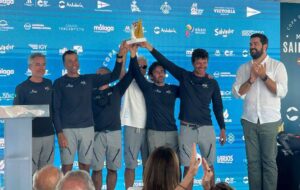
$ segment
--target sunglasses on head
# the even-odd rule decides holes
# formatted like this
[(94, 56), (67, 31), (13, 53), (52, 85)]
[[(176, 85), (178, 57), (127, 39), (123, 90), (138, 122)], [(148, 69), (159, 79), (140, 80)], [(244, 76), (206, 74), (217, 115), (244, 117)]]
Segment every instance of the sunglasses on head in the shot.
[(139, 67), (143, 69), (147, 69), (147, 65), (139, 65)]

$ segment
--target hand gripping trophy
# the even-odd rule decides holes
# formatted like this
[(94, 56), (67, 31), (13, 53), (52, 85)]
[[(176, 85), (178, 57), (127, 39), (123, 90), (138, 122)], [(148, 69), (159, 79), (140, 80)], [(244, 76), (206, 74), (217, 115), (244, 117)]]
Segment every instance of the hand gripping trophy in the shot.
[(142, 22), (140, 19), (139, 21), (135, 22), (131, 25), (131, 39), (127, 41), (127, 44), (132, 44), (141, 42), (145, 42), (146, 40), (146, 38), (144, 38), (144, 33), (143, 29)]

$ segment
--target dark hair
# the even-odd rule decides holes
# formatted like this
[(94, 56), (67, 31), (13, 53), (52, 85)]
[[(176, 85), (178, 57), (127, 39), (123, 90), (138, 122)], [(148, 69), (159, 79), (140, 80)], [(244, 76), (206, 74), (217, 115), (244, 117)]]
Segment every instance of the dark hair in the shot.
[(193, 64), (197, 59), (208, 59), (209, 57), (208, 52), (204, 49), (197, 48), (199, 49), (195, 49), (192, 53), (192, 57), (191, 59)]
[(158, 62), (153, 62), (149, 68), (148, 73), (149, 75), (153, 75), (153, 71), (157, 68), (155, 67), (161, 66), (163, 68), (164, 72), (166, 72), (164, 66)]
[(174, 190), (179, 183), (180, 174), (179, 169), (179, 163), (178, 158), (176, 154), (171, 148), (167, 147), (160, 147), (156, 149), (155, 149), (149, 157), (146, 163), (143, 178), (144, 185), (143, 190)]
[(250, 39), (258, 37), (256, 38), (259, 38), (262, 44), (263, 45), (268, 44), (268, 39), (266, 35), (259, 33), (255, 33), (251, 35), (250, 38)]
[(70, 55), (74, 54), (77, 55), (77, 52), (72, 50), (68, 50), (62, 55), (62, 59), (64, 63), (65, 61), (65, 57), (66, 55)]

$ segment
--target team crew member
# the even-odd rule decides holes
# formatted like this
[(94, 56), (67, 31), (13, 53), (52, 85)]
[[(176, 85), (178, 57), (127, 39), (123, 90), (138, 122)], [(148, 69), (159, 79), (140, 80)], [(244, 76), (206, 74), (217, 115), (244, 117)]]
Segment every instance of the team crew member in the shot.
[(94, 84), (102, 85), (118, 79), (121, 69), (122, 59), (117, 59), (113, 72), (108, 74), (102, 75), (91, 74), (87, 75), (81, 75), (78, 73), (79, 67), (78, 56), (76, 52), (69, 50), (62, 55), (64, 65), (67, 71), (67, 74), (55, 80), (54, 85), (54, 124), (58, 137), (60, 148), (62, 166), (62, 170), (65, 174), (68, 171), (72, 170), (73, 163), (76, 150), (78, 151), (79, 168), (83, 170), (89, 171), (89, 169), (92, 157), (94, 130), (93, 124), (94, 125), (92, 109), (92, 93)]
[[(135, 178), (135, 169), (138, 164), (138, 155), (140, 151), (142, 159), (142, 165), (145, 166), (146, 161), (148, 157), (148, 146), (147, 142), (145, 124), (146, 126), (146, 109), (144, 96), (134, 78), (126, 91), (124, 97), (123, 104), (121, 110), (121, 122), (124, 127), (124, 147), (125, 171), (124, 178), (125, 176), (125, 185), (126, 189), (133, 186)], [(143, 75), (147, 74), (146, 73), (147, 65), (147, 61), (144, 57), (140, 56), (137, 59), (140, 70)], [(125, 65), (124, 63), (123, 68), (125, 74)]]
[[(212, 170), (216, 154), (215, 135), (214, 129), (212, 125), (210, 110), (209, 106), (211, 101), (213, 104), (213, 110), (217, 121), (221, 131), (220, 136), (220, 142), (222, 146), (225, 142), (226, 137), (225, 132), (225, 125), (223, 115), (223, 106), (219, 86), (216, 80), (212, 79), (206, 72), (208, 61), (208, 54), (206, 50), (202, 49), (195, 49), (192, 54), (192, 62), (194, 69), (192, 72), (186, 70), (178, 66), (170, 61), (161, 54), (147, 42), (143, 42), (139, 45), (148, 49), (151, 53), (180, 83), (180, 111), (179, 118), (181, 122), (179, 141), (180, 159), (181, 162), (184, 167), (184, 176), (188, 170), (192, 144), (193, 142), (199, 145), (202, 156), (204, 156)], [(192, 189), (192, 184), (190, 184), (189, 189)]]
[(28, 66), (32, 73), (31, 77), (26, 80), (17, 86), (15, 92), (16, 96), (15, 96), (13, 104), (16, 105), (49, 105), (50, 111), (50, 117), (45, 117), (37, 118), (33, 119), (32, 124), (32, 170), (33, 174), (44, 166), (53, 163), (54, 153), (54, 130), (52, 120), (51, 118), (52, 114), (51, 108), (52, 96), (52, 82), (48, 79), (44, 78), (46, 63), (46, 59), (44, 55), (40, 53), (34, 53), (29, 56), (28, 62)]
[[(94, 183), (97, 190), (102, 190), (102, 170), (104, 166), (104, 161), (106, 158), (106, 166), (108, 171), (106, 181), (108, 190), (114, 190), (116, 185), (117, 179), (117, 171), (121, 166), (121, 125), (120, 114), (121, 99), (127, 88), (130, 84), (133, 78), (130, 69), (128, 72), (115, 86), (111, 87), (107, 84), (101, 86), (97, 86), (93, 92), (93, 113), (95, 124), (95, 132), (93, 156), (92, 163), (92, 171), (93, 169), (92, 178)], [(110, 69), (103, 67), (96, 72), (102, 75), (110, 73)], [(132, 61), (136, 61), (135, 53), (131, 55), (130, 65), (132, 65)], [(126, 50), (125, 43), (123, 43), (121, 48)]]
[(179, 90), (178, 86), (165, 84), (165, 70), (163, 66), (158, 62), (154, 62), (150, 67), (148, 73), (153, 83), (146, 80), (140, 71), (138, 65), (134, 63), (134, 72), (135, 78), (138, 84), (144, 95), (146, 103), (147, 116), (147, 120), (146, 124), (149, 153), (153, 152), (157, 148), (161, 146), (166, 146), (172, 148), (176, 152), (178, 149), (178, 138), (177, 127), (175, 123), (174, 112), (174, 108), (176, 99), (179, 95)]

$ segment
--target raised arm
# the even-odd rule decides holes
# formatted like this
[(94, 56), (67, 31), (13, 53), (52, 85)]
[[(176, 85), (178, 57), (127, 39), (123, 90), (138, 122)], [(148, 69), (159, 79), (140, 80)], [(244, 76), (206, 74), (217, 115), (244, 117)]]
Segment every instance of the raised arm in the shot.
[(186, 70), (178, 66), (174, 63), (169, 60), (158, 51), (154, 48), (153, 49), (152, 45), (147, 42), (143, 42), (139, 44), (141, 45), (140, 46), (145, 48), (149, 50), (149, 51), (157, 61), (165, 67), (177, 80), (181, 80), (184, 72), (188, 72)]
[(127, 53), (128, 49), (127, 46), (126, 48), (123, 42), (120, 47), (119, 52), (116, 56), (116, 62), (113, 70), (112, 73), (110, 73), (102, 75), (95, 75), (97, 74), (92, 75), (93, 79), (95, 85), (100, 86), (110, 83), (120, 78), (120, 74), (124, 60), (123, 60), (126, 53)]
[(122, 67), (119, 79), (121, 80), (125, 75), (126, 73), (126, 62), (127, 54), (129, 50), (129, 46), (127, 45), (126, 41), (123, 41), (120, 46), (121, 48), (122, 46), (122, 51), (124, 52), (121, 52), (121, 55), (123, 55), (122, 61), (123, 59)]
[(133, 79), (133, 75), (132, 70), (133, 59), (131, 57), (130, 60), (129, 69), (128, 71), (124, 76), (119, 82), (117, 85), (118, 90), (119, 89), (121, 96), (124, 94), (128, 87), (131, 83)]
[(136, 55), (137, 49), (137, 45), (134, 45), (130, 47), (131, 56), (130, 56), (132, 63), (132, 72), (135, 79), (139, 86), (143, 93), (144, 92), (151, 88), (151, 83), (146, 80), (146, 79), (141, 72), (138, 63)]

